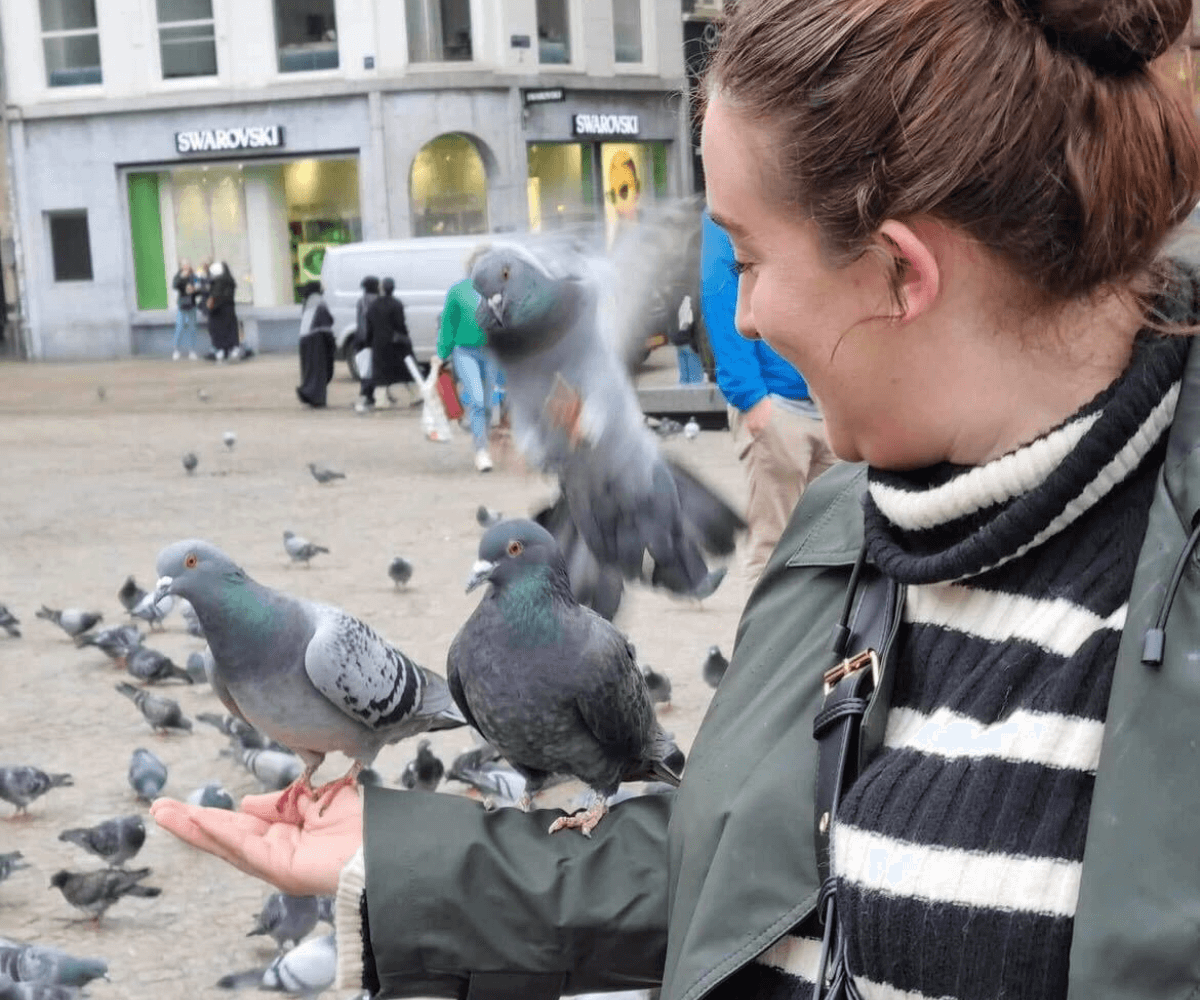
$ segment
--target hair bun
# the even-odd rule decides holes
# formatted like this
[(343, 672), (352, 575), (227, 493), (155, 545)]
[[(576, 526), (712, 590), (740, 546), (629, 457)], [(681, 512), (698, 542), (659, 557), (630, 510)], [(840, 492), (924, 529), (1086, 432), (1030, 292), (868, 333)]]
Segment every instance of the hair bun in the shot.
[(1118, 75), (1138, 69), (1166, 51), (1187, 25), (1192, 13), (1192, 0), (1021, 0), (1028, 16), (1039, 25), (1053, 46), (1080, 57), (1099, 73)]

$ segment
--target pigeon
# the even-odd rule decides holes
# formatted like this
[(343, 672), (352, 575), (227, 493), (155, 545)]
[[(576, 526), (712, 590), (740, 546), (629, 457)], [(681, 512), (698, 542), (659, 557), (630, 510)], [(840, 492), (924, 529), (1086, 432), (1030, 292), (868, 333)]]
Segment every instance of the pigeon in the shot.
[(210, 399), (210, 393), (204, 388), (200, 386), (197, 390), (197, 398), (202, 402), (208, 402)]
[(651, 430), (658, 436), (662, 438), (669, 438), (680, 434), (685, 427), (670, 417), (664, 417), (658, 419), (652, 423), (647, 424)]
[(311, 559), (318, 554), (330, 552), (328, 548), (311, 543), (306, 539), (296, 535), (291, 530), (284, 530), (283, 535), (283, 544), (288, 555), (293, 562), (303, 562), (307, 568)]
[(29, 804), (53, 788), (73, 785), (72, 775), (64, 773), (47, 773), (35, 767), (26, 765), (0, 767), (0, 798), (14, 805), (17, 813), (26, 813)]
[(700, 426), (695, 417), (691, 416), (682, 428), (684, 438), (690, 441), (696, 439), (700, 432)]
[(727, 575), (727, 567), (722, 566), (711, 569), (700, 585), (687, 596), (698, 601), (702, 601), (713, 594)]
[(671, 702), (671, 681), (665, 673), (656, 672), (648, 665), (642, 665), (641, 669), (652, 703), (664, 705), (664, 709), (669, 709)]
[(185, 470), (189, 475), (193, 474), (198, 465), (198, 458), (194, 452), (188, 451), (182, 457), (182, 464)]
[(75, 642), (78, 647), (95, 646), (120, 665), (124, 666), (126, 658), (141, 645), (144, 637), (139, 628), (133, 624), (124, 624), (107, 627), (94, 632), (89, 632), (76, 637)]
[(17, 981), (0, 971), (0, 1000), (78, 1000), (81, 994), (77, 989), (59, 984), (53, 984), (40, 981), (25, 982)]
[(711, 688), (716, 689), (719, 685), (728, 666), (728, 661), (717, 645), (712, 645), (709, 649), (703, 664), (702, 671), (703, 679)]
[(476, 521), (482, 528), (487, 528), (505, 519), (502, 512), (480, 504), (477, 509), (476, 514)]
[(28, 863), (23, 860), (23, 855), (21, 851), (10, 851), (12, 852), (0, 853), (0, 883), (4, 882), (15, 871), (31, 867)]
[(102, 613), (70, 608), (59, 610), (50, 608), (44, 605), (35, 613), (36, 617), (48, 620), (57, 625), (72, 638), (79, 636), (89, 630), (103, 619)]
[(433, 753), (429, 739), (421, 739), (418, 744), (416, 757), (407, 763), (400, 777), (400, 784), (407, 789), (418, 789), (431, 792), (436, 790), (445, 773), (444, 763)]
[(383, 778), (379, 771), (373, 767), (364, 767), (358, 774), (357, 781), (360, 786), (366, 786), (383, 787), (385, 783)]
[(115, 685), (115, 689), (132, 700), (156, 732), (165, 733), (173, 729), (192, 731), (193, 722), (184, 715), (179, 703), (167, 697), (155, 695), (143, 689), (139, 689), (128, 683), (124, 682)]
[(248, 771), (261, 782), (268, 791), (282, 791), (300, 780), (306, 773), (305, 763), (300, 757), (287, 750), (247, 748), (241, 750), (240, 759)]
[(211, 655), (207, 649), (203, 651), (194, 651), (189, 654), (184, 668), (193, 683), (204, 683), (208, 681), (208, 665), (211, 661)]
[(277, 957), (266, 969), (255, 969), (229, 974), (220, 978), (216, 985), (227, 990), (256, 986), (263, 991), (283, 992), (299, 996), (307, 1000), (314, 1000), (332, 985), (336, 979), (337, 956), (334, 935), (328, 935), (309, 939)]
[(78, 957), (56, 948), (30, 943), (15, 943), (0, 946), (0, 971), (8, 975), (17, 982), (50, 984), (67, 987), (82, 988), (95, 979), (107, 979), (108, 966), (106, 961), (96, 958)]
[(313, 462), (309, 462), (308, 467), (314, 479), (321, 484), (326, 484), (337, 479), (342, 479), (346, 478), (344, 473), (327, 467), (318, 465)]
[(188, 634), (197, 638), (204, 639), (205, 637), (202, 626), (190, 603), (182, 599), (177, 599), (176, 603), (185, 622), (185, 627)]
[(98, 401), (104, 402), (107, 397), (107, 392), (106, 387), (102, 385), (98, 385), (96, 389)]
[[(704, 554), (729, 555), (745, 523), (733, 508), (681, 466), (664, 459), (653, 434), (648, 430), (624, 361), (622, 340), (632, 328), (615, 309), (605, 307), (605, 288), (619, 288), (611, 272), (560, 245), (542, 247), (507, 244), (494, 247), (476, 262), (470, 279), (482, 298), (475, 316), (506, 375), (506, 393), (515, 443), (529, 465), (555, 475), (575, 530), (571, 543), (585, 545), (600, 565), (616, 569), (627, 579), (643, 579), (677, 593), (689, 593), (702, 583), (708, 570)], [(632, 315), (627, 302), (622, 307), (625, 317)]]
[(144, 748), (137, 748), (132, 753), (128, 770), (128, 782), (140, 800), (148, 802), (153, 801), (161, 791), (167, 781), (167, 769), (164, 763), (150, 751)]
[(175, 600), (169, 595), (157, 596), (148, 592), (137, 605), (129, 610), (129, 614), (147, 622), (153, 630), (154, 626), (162, 627), (161, 623), (174, 607)]
[(19, 626), (20, 622), (7, 606), (0, 604), (0, 628), (3, 628), (10, 637), (20, 638), (21, 634)]
[(388, 575), (397, 588), (408, 583), (411, 578), (413, 569), (411, 562), (402, 556), (396, 556), (392, 560), (388, 568)]
[(447, 680), (465, 719), (526, 778), (526, 791), (520, 803), (524, 809), (551, 774), (569, 774), (580, 779), (593, 791), (593, 805), (583, 813), (559, 818), (549, 832), (576, 827), (587, 837), (607, 812), (606, 801), (623, 781), (658, 780), (679, 784), (679, 776), (663, 763), (673, 746), (657, 722), (651, 698), (629, 642), (611, 623), (576, 601), (570, 589), (565, 560), (552, 535), (531, 520), (510, 520), (492, 527), (482, 537), (467, 591), (487, 581), (491, 586), (455, 637), (448, 653)]
[(270, 935), (275, 941), (278, 949), (282, 951), (294, 946), (305, 938), (316, 926), (319, 914), (318, 896), (295, 896), (276, 891), (269, 896), (255, 919), (253, 928), (245, 936)]
[[(256, 729), (287, 746), (305, 762), (304, 772), (278, 801), (281, 813), (295, 807), (295, 797), (304, 791), (327, 803), (340, 787), (353, 786), (359, 770), (371, 764), (382, 747), (418, 733), (465, 725), (443, 678), (417, 664), (363, 622), (334, 607), (308, 601), (258, 584), (217, 547), (199, 540), (184, 540), (168, 546), (157, 555), (158, 593), (172, 593), (190, 600), (203, 624), (214, 659), (212, 686), (228, 710)], [(337, 750), (354, 760), (346, 775), (313, 792), (310, 779), (328, 752)]]
[(234, 807), (234, 801), (232, 795), (218, 782), (211, 782), (189, 793), (187, 801), (190, 804), (208, 808), (217, 808), (232, 811)]
[(145, 646), (139, 646), (126, 657), (125, 664), (128, 673), (139, 680), (148, 683), (154, 683), (178, 678), (190, 685), (194, 683), (192, 676), (185, 670), (179, 667), (165, 654)]
[(146, 829), (139, 815), (126, 815), (105, 821), (95, 826), (73, 828), (61, 831), (58, 840), (74, 843), (102, 859), (111, 867), (121, 867), (141, 849), (146, 837)]
[(92, 917), (93, 921), (99, 921), (107, 909), (124, 896), (156, 897), (162, 893), (161, 888), (141, 885), (141, 880), (152, 874), (150, 868), (131, 870), (108, 868), (82, 874), (61, 869), (51, 879), (51, 887), (58, 888), (68, 903)]
[(228, 430), (224, 432), (222, 439), (227, 449), (232, 450), (236, 444), (237, 436), (235, 432), (231, 430)]
[[(238, 716), (226, 715), (219, 715), (215, 713), (197, 713), (197, 719), (215, 727), (236, 743), (239, 751), (246, 749), (266, 749), (287, 752), (287, 748), (261, 733)], [(215, 669), (215, 664), (211, 657), (211, 652), (206, 650), (208, 661), (208, 670)]]
[(482, 797), (485, 807), (489, 810), (504, 806), (517, 806), (526, 796), (526, 778), (501, 760), (456, 759), (447, 772), (446, 779), (464, 783)]
[(118, 599), (126, 611), (130, 611), (139, 604), (147, 592), (137, 584), (135, 578), (130, 574), (117, 593)]

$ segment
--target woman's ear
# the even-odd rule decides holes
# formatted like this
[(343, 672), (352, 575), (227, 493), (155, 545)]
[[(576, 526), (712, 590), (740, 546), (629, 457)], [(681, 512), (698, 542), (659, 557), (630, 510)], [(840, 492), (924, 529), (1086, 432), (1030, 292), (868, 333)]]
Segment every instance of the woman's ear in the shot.
[(897, 289), (900, 306), (895, 318), (898, 323), (910, 322), (926, 312), (936, 300), (940, 287), (941, 273), (937, 258), (928, 242), (907, 224), (888, 219), (878, 229), (878, 238), (882, 249), (892, 259), (897, 281)]

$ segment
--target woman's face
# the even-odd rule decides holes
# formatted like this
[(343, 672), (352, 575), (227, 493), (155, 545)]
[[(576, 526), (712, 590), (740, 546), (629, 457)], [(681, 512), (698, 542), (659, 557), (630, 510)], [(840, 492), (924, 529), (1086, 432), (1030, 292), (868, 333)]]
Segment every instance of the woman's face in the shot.
[(736, 324), (742, 336), (764, 340), (801, 373), (822, 409), (831, 446), (841, 458), (887, 464), (902, 429), (896, 427), (903, 359), (895, 357), (894, 339), (880, 333), (895, 326), (888, 318), (893, 308), (884, 267), (875, 255), (869, 253), (848, 266), (833, 268), (822, 256), (813, 222), (767, 198), (760, 163), (771, 153), (758, 130), (743, 119), (718, 95), (709, 104), (703, 128), (703, 151), (709, 211), (731, 237), (740, 272)]

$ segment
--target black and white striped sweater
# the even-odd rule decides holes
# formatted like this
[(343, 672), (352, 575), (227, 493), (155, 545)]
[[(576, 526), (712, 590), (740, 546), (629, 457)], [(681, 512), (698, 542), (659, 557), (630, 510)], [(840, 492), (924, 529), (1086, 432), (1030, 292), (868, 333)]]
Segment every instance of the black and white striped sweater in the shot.
[[(839, 912), (849, 932), (849, 966), (864, 1000), (922, 1000), (926, 998), (1048, 1000), (1066, 995), (1068, 957), (1091, 797), (1116, 653), (1154, 484), (1178, 394), (1187, 348), (1186, 338), (1141, 337), (1126, 373), (1052, 433), (981, 467), (939, 467), (901, 475), (871, 471), (865, 510), (867, 557), (908, 587), (884, 746), (845, 797), (831, 839)], [(820, 931), (810, 919), (721, 986), (713, 997), (803, 1000), (811, 995)]]

